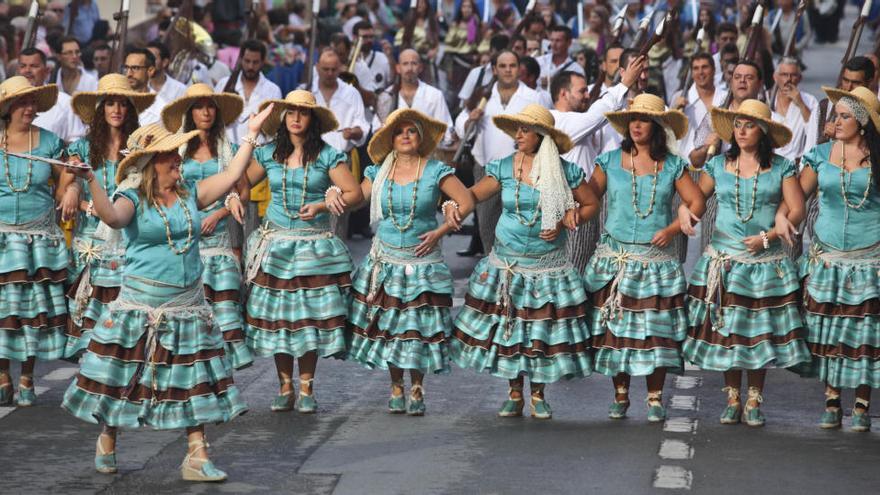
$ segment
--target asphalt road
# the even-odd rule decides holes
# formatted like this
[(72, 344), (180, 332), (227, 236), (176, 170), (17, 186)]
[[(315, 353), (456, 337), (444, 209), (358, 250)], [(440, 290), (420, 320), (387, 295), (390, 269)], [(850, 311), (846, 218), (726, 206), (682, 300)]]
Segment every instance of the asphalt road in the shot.
[[(717, 419), (725, 403), (720, 374), (689, 370), (684, 377), (669, 377), (665, 395), (670, 417), (663, 425), (645, 422), (644, 380), (633, 379), (631, 418), (619, 422), (605, 419), (612, 392), (610, 380), (601, 376), (547, 386), (547, 396), (555, 411), (552, 421), (496, 418), (495, 413), (506, 393), (504, 381), (456, 368), (449, 376), (427, 377), (426, 386), (428, 413), (422, 419), (387, 414), (388, 378), (384, 372), (372, 372), (350, 362), (320, 361), (315, 386), (320, 411), (315, 415), (269, 412), (269, 405), (278, 388), (272, 360), (262, 360), (234, 376), (251, 410), (230, 424), (207, 427), (214, 462), (229, 473), (230, 481), (218, 485), (180, 482), (177, 468), (187, 448), (181, 432), (123, 432), (117, 446), (120, 474), (109, 476), (93, 472), (94, 441), (99, 428), (76, 420), (57, 406), (77, 367), (64, 361), (37, 365), (37, 405), (27, 409), (0, 408), (0, 494), (31, 493), (313, 493), (317, 494), (600, 493), (638, 494), (688, 490), (700, 494), (747, 494), (876, 493), (880, 482), (880, 433), (859, 434), (846, 431), (822, 431), (816, 425), (822, 410), (822, 385), (782, 370), (769, 372), (763, 409), (769, 421), (764, 429), (720, 425)], [(844, 44), (814, 46), (807, 52), (804, 88), (818, 96), (820, 85), (833, 83)], [(457, 235), (446, 240), (445, 255), (457, 279), (455, 304), (459, 306), (474, 260), (454, 256), (466, 239)], [(349, 244), (357, 261), (368, 251), (369, 243), (360, 239)], [(843, 396), (848, 415), (852, 402), (851, 391)], [(690, 264), (698, 253), (690, 252)]]

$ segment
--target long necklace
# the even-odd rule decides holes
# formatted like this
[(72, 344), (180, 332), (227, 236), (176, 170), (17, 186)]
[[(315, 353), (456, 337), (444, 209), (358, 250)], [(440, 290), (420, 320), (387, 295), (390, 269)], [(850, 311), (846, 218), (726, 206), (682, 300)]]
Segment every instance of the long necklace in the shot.
[[(13, 184), (8, 159), (8, 131), (4, 131), (3, 149), (4, 153), (4, 158), (5, 178), (8, 185), (12, 192), (17, 193), (22, 193), (28, 191), (30, 187), (32, 179), (32, 175), (33, 161), (29, 159), (28, 161), (27, 176), (25, 184), (22, 188), (18, 188)], [(28, 151), (30, 152), (33, 148), (33, 137), (31, 127), (30, 125), (28, 128)]]
[(630, 152), (631, 176), (632, 204), (634, 211), (639, 218), (644, 219), (651, 215), (654, 209), (656, 196), (658, 175), (659, 175), (659, 166), (658, 161), (655, 160), (653, 166), (653, 175), (652, 179), (650, 200), (648, 209), (646, 213), (642, 213), (639, 206), (636, 171), (633, 154)]
[[(291, 214), (288, 206), (287, 183), (287, 175), (288, 167), (286, 161), (284, 162), (282, 172), (282, 201), (283, 211), (286, 216), (292, 219), (296, 219), (300, 218), (299, 212)], [(303, 169), (303, 181), (299, 205), (300, 203), (300, 208), (304, 205), (308, 186), (308, 163), (304, 163), (302, 167)]]
[(519, 165), (516, 169), (515, 192), (515, 214), (519, 222), (524, 226), (531, 227), (536, 223), (541, 210), (537, 206), (531, 220), (525, 220), (521, 213), (519, 200), (522, 177), (522, 168), (525, 156), (525, 154), (521, 152), (520, 157)]
[(841, 142), (842, 152), (842, 162), (840, 168), (840, 181), (841, 193), (845, 206), (846, 207), (852, 209), (861, 209), (865, 204), (868, 198), (873, 180), (873, 175), (871, 167), (868, 167), (868, 174), (866, 187), (863, 193), (862, 198), (857, 204), (853, 204), (849, 203), (846, 193), (852, 179), (852, 173), (850, 173), (849, 181), (845, 181), (846, 169), (846, 156), (845, 151), (846, 147), (845, 143)]
[(409, 214), (406, 224), (401, 227), (397, 222), (394, 215), (392, 199), (392, 187), (394, 183), (394, 174), (397, 164), (397, 159), (394, 160), (392, 168), (386, 181), (388, 184), (386, 196), (387, 196), (387, 205), (389, 213), (389, 218), (392, 224), (399, 232), (403, 232), (409, 229), (414, 222), (415, 216), (417, 196), (418, 189), (422, 171), (422, 158), (419, 156), (417, 164), (417, 173), (413, 189)]
[(187, 222), (187, 238), (183, 247), (178, 249), (174, 243), (172, 235), (171, 226), (169, 221), (159, 204), (154, 201), (153, 205), (159, 214), (165, 226), (167, 241), (174, 254), (181, 255), (187, 252), (191, 247), (193, 240), (193, 223), (191, 215), (183, 199), (178, 196), (178, 201), (182, 209)]
[(751, 206), (748, 215), (744, 218), (740, 212), (740, 166), (739, 155), (735, 162), (735, 212), (738, 219), (743, 223), (748, 223), (752, 218), (754, 214), (756, 206), (756, 202), (758, 183), (758, 178), (760, 174), (760, 168), (756, 169), (754, 175), (752, 193)]

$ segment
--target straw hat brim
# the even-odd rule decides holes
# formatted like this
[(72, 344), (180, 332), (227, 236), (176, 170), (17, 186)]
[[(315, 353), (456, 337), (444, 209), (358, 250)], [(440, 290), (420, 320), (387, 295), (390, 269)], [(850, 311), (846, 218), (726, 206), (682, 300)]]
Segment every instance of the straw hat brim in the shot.
[(788, 144), (792, 138), (792, 132), (788, 127), (771, 119), (768, 119), (758, 115), (736, 111), (717, 108), (711, 108), (711, 120), (713, 129), (720, 138), (729, 143), (733, 141), (734, 129), (733, 123), (736, 117), (742, 117), (759, 121), (767, 125), (769, 137), (774, 147), (779, 148)]
[(229, 93), (222, 92), (210, 94), (183, 96), (174, 100), (163, 108), (161, 112), (161, 119), (165, 128), (172, 132), (177, 132), (180, 128), (182, 124), (184, 116), (198, 100), (205, 98), (213, 100), (218, 109), (218, 112), (223, 122), (224, 126), (228, 126), (234, 122), (242, 113), (244, 106), (243, 100), (240, 96)]
[(853, 98), (860, 102), (865, 108), (868, 111), (870, 118), (874, 124), (876, 129), (880, 132), (880, 114), (873, 109), (873, 102), (868, 101), (856, 94), (830, 87), (823, 86), (822, 89), (828, 96), (834, 105), (842, 98), (846, 96)]
[(33, 95), (37, 108), (36, 112), (45, 112), (49, 110), (56, 104), (58, 95), (58, 88), (56, 84), (48, 84), (43, 86), (29, 87), (8, 94), (0, 95), (0, 108), (6, 109), (11, 103), (11, 102), (24, 96)]
[(175, 152), (183, 145), (190, 141), (193, 138), (199, 135), (199, 131), (191, 131), (184, 133), (169, 134), (153, 142), (145, 148), (136, 150), (131, 152), (122, 159), (117, 166), (116, 183), (120, 183), (128, 174), (130, 168), (136, 165), (141, 158), (147, 155), (174, 151)]
[(274, 103), (275, 105), (271, 113), (264, 122), (262, 128), (264, 135), (271, 139), (275, 134), (281, 124), (282, 116), (287, 109), (294, 108), (309, 108), (317, 118), (321, 128), (321, 134), (333, 131), (337, 129), (339, 124), (333, 112), (327, 108), (315, 104), (303, 103), (293, 103), (284, 99), (271, 99), (263, 102), (259, 107), (259, 111), (263, 110), (269, 105)]
[(94, 92), (79, 92), (74, 94), (71, 99), (71, 105), (74, 112), (86, 125), (91, 125), (96, 115), (98, 99), (106, 97), (117, 96), (126, 97), (132, 104), (139, 115), (153, 104), (156, 95), (152, 93), (142, 93), (131, 90), (117, 89), (113, 89), (108, 91)]
[(621, 135), (625, 135), (628, 131), (628, 123), (636, 116), (646, 116), (661, 121), (664, 128), (670, 128), (677, 139), (682, 139), (687, 132), (688, 126), (688, 120), (685, 114), (678, 110), (652, 111), (640, 109), (638, 110), (625, 110), (614, 112), (610, 112), (605, 114), (611, 126)]
[(540, 129), (544, 135), (551, 137), (554, 141), (560, 154), (566, 153), (573, 147), (573, 143), (568, 135), (554, 127), (550, 127), (544, 123), (530, 118), (522, 114), (517, 114), (513, 115), (499, 115), (493, 117), (493, 124), (514, 139), (517, 131), (520, 126), (525, 126)]
[(419, 123), (422, 127), (423, 133), (419, 148), (419, 155), (426, 158), (432, 154), (442, 140), (447, 129), (447, 125), (430, 117), (423, 113), (413, 109), (399, 109), (388, 116), (382, 128), (377, 131), (371, 139), (367, 148), (368, 153), (374, 164), (381, 164), (385, 158), (393, 149), (393, 143), (394, 131), (398, 123), (407, 121)]

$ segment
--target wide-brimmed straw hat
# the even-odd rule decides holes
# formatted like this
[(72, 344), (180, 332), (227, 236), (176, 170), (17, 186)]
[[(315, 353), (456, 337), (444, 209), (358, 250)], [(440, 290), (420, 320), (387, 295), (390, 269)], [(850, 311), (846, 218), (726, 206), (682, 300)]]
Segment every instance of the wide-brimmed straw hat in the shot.
[(573, 145), (569, 136), (563, 132), (555, 128), (555, 119), (551, 113), (543, 106), (536, 104), (530, 104), (517, 114), (501, 115), (493, 117), (493, 123), (501, 130), (510, 136), (514, 138), (519, 127), (526, 126), (534, 129), (540, 134), (551, 137), (555, 142), (560, 154), (564, 154), (571, 149)]
[(271, 113), (264, 122), (262, 128), (265, 135), (270, 137), (275, 135), (281, 123), (282, 116), (286, 110), (297, 107), (310, 109), (320, 125), (322, 134), (335, 130), (339, 125), (335, 116), (331, 110), (325, 107), (318, 105), (313, 94), (305, 90), (295, 90), (288, 93), (284, 99), (272, 99), (264, 101), (259, 108), (260, 112), (270, 104), (274, 103), (275, 105)]
[(91, 125), (96, 115), (98, 101), (102, 98), (113, 96), (120, 96), (125, 97), (131, 102), (138, 114), (144, 111), (151, 106), (156, 98), (156, 94), (136, 92), (132, 89), (126, 76), (119, 74), (112, 73), (104, 76), (98, 81), (97, 91), (75, 92), (71, 100), (71, 105), (75, 114), (87, 125)]
[(734, 131), (734, 121), (737, 117), (741, 117), (758, 121), (765, 125), (769, 136), (775, 148), (783, 147), (792, 140), (792, 131), (784, 125), (773, 120), (771, 110), (766, 103), (753, 99), (747, 99), (741, 103), (737, 110), (728, 110), (715, 107), (711, 109), (711, 117), (712, 127), (722, 140), (732, 143)]
[(172, 132), (177, 132), (182, 125), (185, 115), (198, 100), (205, 98), (212, 100), (218, 109), (219, 116), (225, 126), (232, 124), (242, 112), (245, 103), (239, 95), (223, 92), (215, 92), (211, 86), (203, 83), (198, 83), (189, 87), (183, 95), (165, 106), (161, 113), (161, 119), (166, 128)]
[(0, 83), (0, 116), (6, 113), (10, 104), (16, 99), (26, 96), (32, 95), (36, 102), (37, 112), (43, 112), (47, 111), (53, 107), (57, 101), (58, 89), (56, 84), (49, 84), (41, 86), (33, 86), (24, 76), (13, 76)]
[(628, 124), (635, 116), (646, 116), (660, 123), (662, 127), (671, 129), (677, 139), (681, 139), (686, 134), (688, 127), (688, 118), (680, 111), (666, 108), (664, 101), (659, 97), (653, 94), (643, 93), (635, 97), (629, 107), (625, 110), (614, 112), (604, 113), (610, 124), (619, 134), (624, 135), (628, 132)]
[(376, 132), (369, 142), (367, 150), (372, 161), (377, 164), (381, 164), (385, 158), (393, 149), (393, 138), (395, 129), (400, 122), (417, 122), (423, 132), (418, 152), (420, 156), (427, 157), (433, 152), (442, 140), (447, 129), (447, 125), (426, 115), (418, 110), (410, 109), (398, 109), (391, 113), (386, 119), (383, 127)]
[(877, 95), (869, 89), (861, 86), (856, 88), (849, 92), (829, 87), (822, 87), (822, 89), (828, 96), (831, 101), (835, 104), (843, 97), (847, 96), (855, 99), (863, 105), (868, 112), (871, 120), (874, 124), (875, 128), (880, 132), (880, 100)]
[(130, 135), (127, 142), (127, 149), (122, 152), (125, 156), (118, 164), (116, 178), (117, 185), (127, 177), (131, 167), (138, 165), (142, 157), (158, 153), (176, 151), (191, 139), (199, 135), (199, 131), (195, 130), (184, 133), (172, 133), (158, 123), (139, 128)]

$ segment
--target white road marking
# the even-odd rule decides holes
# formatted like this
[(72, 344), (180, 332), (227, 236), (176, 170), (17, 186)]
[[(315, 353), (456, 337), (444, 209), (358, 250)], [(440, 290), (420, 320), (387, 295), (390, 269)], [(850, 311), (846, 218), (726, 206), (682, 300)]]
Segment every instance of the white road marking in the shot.
[(699, 409), (699, 404), (698, 400), (696, 396), (682, 395), (673, 395), (670, 402), (670, 407), (674, 409), (691, 411), (695, 411)]
[(453, 308), (458, 308), (463, 306), (465, 302), (465, 298), (455, 298), (455, 296), (452, 300), (453, 306)]
[(0, 419), (1, 419), (16, 409), (15, 407), (0, 407)]
[(675, 376), (673, 381), (676, 388), (684, 390), (685, 389), (692, 389), (700, 386), (702, 381), (700, 377), (690, 376)]
[(673, 460), (682, 460), (691, 459), (694, 453), (693, 449), (687, 442), (680, 440), (668, 439), (664, 439), (661, 443), (658, 454), (662, 459)]
[[(17, 409), (17, 407), (14, 406), (10, 407), (0, 407), (0, 419), (1, 419)], [(41, 386), (36, 384), (34, 392), (37, 397), (51, 389), (49, 387)], [(17, 393), (16, 395), (13, 400), (17, 399)]]
[(669, 417), (665, 422), (663, 431), (675, 433), (688, 433), (695, 434), (698, 424), (698, 420), (693, 418), (679, 417)]
[(675, 489), (681, 489), (690, 490), (693, 477), (691, 471), (679, 466), (662, 465), (655, 471), (654, 484), (654, 488)]
[(70, 379), (78, 372), (79, 368), (77, 367), (65, 367), (54, 370), (43, 377), (42, 376), (42, 380), (55, 381), (66, 381)]
[(701, 369), (700, 368), (692, 364), (686, 362), (684, 367), (685, 371), (698, 371)]

